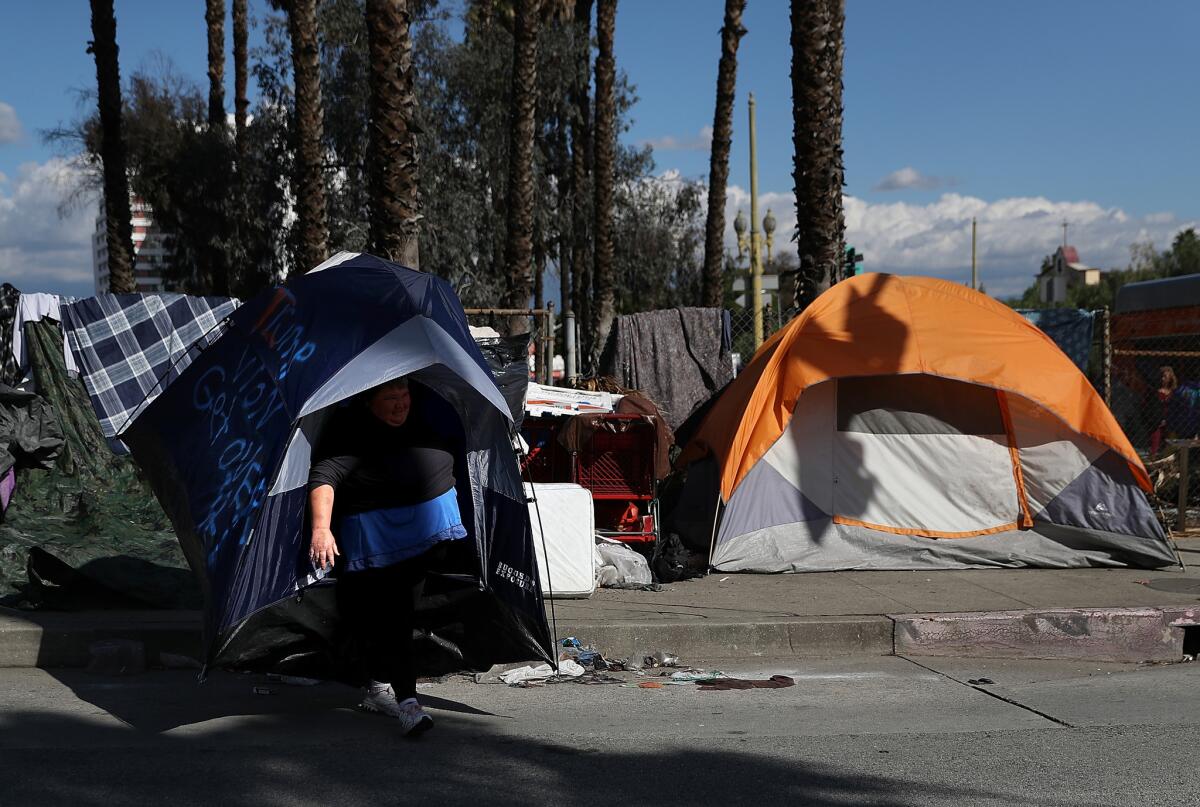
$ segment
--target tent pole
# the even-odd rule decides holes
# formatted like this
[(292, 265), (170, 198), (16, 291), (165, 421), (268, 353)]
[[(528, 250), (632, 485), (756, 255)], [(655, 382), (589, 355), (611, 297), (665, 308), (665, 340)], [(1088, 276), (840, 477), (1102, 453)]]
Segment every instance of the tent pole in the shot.
[(719, 517), (721, 502), (720, 492), (718, 491), (717, 501), (713, 516), (710, 534), (710, 547), (708, 561), (706, 565), (706, 575), (713, 571), (712, 560), (715, 547), (715, 539), (717, 524)]

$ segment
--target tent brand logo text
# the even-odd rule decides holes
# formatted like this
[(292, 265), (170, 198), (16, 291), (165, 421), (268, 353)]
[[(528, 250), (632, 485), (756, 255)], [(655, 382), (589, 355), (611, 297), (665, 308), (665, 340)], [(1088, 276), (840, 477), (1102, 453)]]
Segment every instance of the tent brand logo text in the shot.
[(522, 589), (530, 592), (534, 592), (534, 583), (530, 575), (524, 572), (518, 570), (503, 562), (499, 562), (495, 570), (496, 577), (507, 580)]

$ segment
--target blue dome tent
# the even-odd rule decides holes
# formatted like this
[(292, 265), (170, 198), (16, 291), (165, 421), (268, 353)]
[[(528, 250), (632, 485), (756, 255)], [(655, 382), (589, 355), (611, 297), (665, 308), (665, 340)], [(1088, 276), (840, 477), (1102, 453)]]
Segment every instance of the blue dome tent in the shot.
[(204, 589), (205, 666), (284, 670), (342, 678), (332, 581), (313, 568), (307, 554), (307, 481), (311, 452), (327, 415), (344, 401), (387, 380), (407, 375), (414, 384), (414, 415), (428, 428), (440, 429), (461, 447), (456, 472), (460, 510), (472, 541), (458, 542), (465, 551), (447, 567), (435, 570), (418, 613), (422, 665), (426, 673), (534, 658), (553, 659), (519, 467), (510, 443), (511, 414), (469, 330), (459, 299), (445, 280), (367, 255), (344, 255), (251, 300), (232, 314), (221, 337), (203, 352), (120, 435), (147, 474)]

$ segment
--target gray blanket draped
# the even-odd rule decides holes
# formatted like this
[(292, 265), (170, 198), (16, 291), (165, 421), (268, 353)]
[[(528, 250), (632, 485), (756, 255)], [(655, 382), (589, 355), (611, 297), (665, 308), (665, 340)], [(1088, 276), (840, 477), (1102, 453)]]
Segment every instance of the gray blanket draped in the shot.
[(610, 338), (601, 362), (601, 375), (613, 376), (623, 387), (640, 390), (656, 403), (672, 430), (676, 429), (691, 413), (732, 380), (733, 375), (723, 310), (716, 308), (676, 308), (620, 316), (615, 319)]

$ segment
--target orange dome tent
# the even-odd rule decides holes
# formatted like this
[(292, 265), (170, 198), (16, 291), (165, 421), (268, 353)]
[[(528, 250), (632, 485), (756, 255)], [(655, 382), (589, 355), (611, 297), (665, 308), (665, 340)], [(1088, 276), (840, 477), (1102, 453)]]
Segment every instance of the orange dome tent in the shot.
[(956, 283), (930, 278), (864, 274), (834, 286), (760, 348), (747, 367), (716, 402), (681, 457), (681, 465), (710, 457), (723, 511), (714, 542), (712, 564), (722, 570), (797, 571), (814, 569), (1013, 565), (1168, 565), (1176, 560), (1144, 495), (1150, 484), (1140, 458), (1089, 381), (1045, 334), (1005, 305)]

